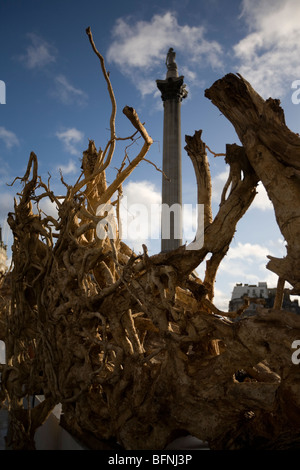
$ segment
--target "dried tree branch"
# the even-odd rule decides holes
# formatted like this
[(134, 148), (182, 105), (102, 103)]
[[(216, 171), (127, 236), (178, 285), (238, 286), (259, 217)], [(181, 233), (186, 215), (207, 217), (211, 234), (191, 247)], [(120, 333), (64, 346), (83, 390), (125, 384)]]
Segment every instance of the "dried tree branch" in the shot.
[(274, 272), (282, 279), (287, 280), (294, 288), (294, 294), (300, 293), (300, 246), (299, 242), (300, 226), (300, 217), (299, 206), (293, 202), (300, 198), (300, 187), (299, 180), (296, 174), (300, 167), (300, 137), (289, 130), (286, 125), (283, 111), (278, 100), (269, 99), (265, 101), (255, 92), (251, 86), (243, 77), (229, 74), (222, 79), (215, 82), (211, 88), (206, 90), (205, 94), (233, 124), (243, 145), (250, 163), (255, 170), (259, 178), (262, 182), (274, 207), (277, 223), (287, 243), (287, 256), (281, 260), (271, 257), (267, 267)]
[[(153, 142), (134, 109), (125, 106), (124, 113), (144, 141), (140, 153), (126, 166), (126, 155), (113, 182), (107, 185), (105, 171), (110, 164), (116, 140), (114, 96), (102, 56), (97, 52), (89, 27), (87, 33), (95, 53), (99, 57), (112, 100), (111, 137), (103, 153), (91, 140), (82, 160), (82, 174), (74, 185), (66, 185), (66, 195), (57, 197), (39, 177), (37, 156), (31, 152), (25, 176), (19, 179), (23, 187), (8, 219), (14, 238), (12, 250), (13, 268), (0, 282), (0, 338), (5, 341), (7, 362), (0, 365), (1, 375), (0, 403), (6, 403), (10, 418), (7, 446), (14, 449), (35, 449), (35, 432), (43, 423), (55, 405), (61, 402), (63, 411), (61, 424), (91, 449), (164, 449), (176, 434), (188, 433), (208, 443), (210, 449), (250, 449), (299, 448), (300, 402), (297, 386), (300, 379), (300, 370), (291, 360), (291, 346), (300, 333), (299, 315), (281, 310), (285, 280), (293, 275), (297, 289), (298, 275), (298, 245), (296, 216), (300, 201), (296, 180), (298, 143), (286, 128), (282, 114), (274, 101), (265, 102), (240, 78), (230, 76), (215, 84), (207, 93), (237, 126), (243, 147), (234, 144), (226, 146), (225, 163), (229, 165), (229, 177), (222, 193), (219, 210), (213, 219), (211, 212), (211, 184), (206, 145), (201, 139), (201, 130), (186, 138), (186, 149), (194, 165), (198, 188), (198, 204), (205, 204), (204, 245), (192, 251), (183, 246), (171, 252), (149, 256), (146, 245), (139, 256), (117, 237), (112, 241), (106, 231), (101, 241), (96, 234), (96, 225), (106, 217), (96, 215), (98, 205), (109, 201), (118, 192), (114, 203), (117, 207), (123, 183), (145, 156)], [(259, 179), (263, 182), (272, 198), (280, 228), (287, 234), (288, 256), (284, 261), (271, 260), (280, 274), (276, 301), (273, 309), (259, 308), (254, 316), (244, 314), (252, 298), (245, 298), (242, 307), (235, 312), (223, 312), (213, 304), (214, 285), (219, 266), (228, 250), (238, 222), (253, 202)], [(47, 197), (58, 206), (58, 222), (40, 211), (33, 215), (32, 205)], [(193, 271), (208, 256), (203, 282)], [(46, 399), (40, 404), (31, 408), (29, 397), (39, 393)], [(282, 134), (279, 154), (274, 149), (281, 128)], [(284, 215), (282, 209), (286, 196), (290, 205)], [(285, 149), (292, 151), (296, 149), (288, 163)], [(284, 193), (288, 177), (292, 181), (288, 192)], [(56, 231), (54, 244), (52, 233), (53, 223)], [(288, 169), (283, 175), (276, 172)]]
[(112, 106), (112, 109), (110, 119), (110, 132), (109, 151), (106, 160), (101, 169), (101, 171), (106, 169), (110, 163), (114, 152), (116, 139), (115, 130), (115, 122), (117, 107), (115, 98), (112, 86), (109, 77), (109, 75), (106, 69), (103, 56), (100, 54), (95, 45), (90, 26), (86, 30), (86, 32), (93, 49), (100, 61), (102, 72), (106, 81)]

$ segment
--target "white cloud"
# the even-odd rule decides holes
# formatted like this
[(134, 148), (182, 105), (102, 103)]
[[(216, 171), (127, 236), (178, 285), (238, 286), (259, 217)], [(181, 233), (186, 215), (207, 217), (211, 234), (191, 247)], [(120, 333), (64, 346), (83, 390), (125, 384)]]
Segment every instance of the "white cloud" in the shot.
[(257, 187), (257, 193), (250, 207), (250, 209), (258, 209), (263, 211), (268, 210), (273, 210), (273, 205), (269, 198), (265, 188), (261, 182), (260, 181)]
[(267, 255), (278, 257), (286, 256), (286, 251), (284, 242), (281, 238), (277, 240), (270, 240), (264, 245), (248, 243), (243, 243), (239, 242), (235, 245), (232, 243), (225, 258), (222, 262), (219, 269), (219, 274), (226, 275), (228, 280), (230, 278), (235, 282), (258, 282), (262, 280), (277, 282), (278, 277), (269, 271), (266, 267), (268, 261)]
[[(80, 152), (77, 149), (76, 144), (79, 144), (83, 139), (84, 135), (82, 132), (75, 128), (70, 128), (63, 131), (61, 131), (56, 133), (56, 137), (62, 142), (64, 146), (66, 151), (73, 155), (79, 155)], [(64, 168), (66, 169), (67, 167), (67, 170), (71, 168), (69, 163), (69, 166)]]
[[(123, 233), (127, 238), (123, 240), (134, 244), (134, 247), (140, 249), (143, 242), (150, 248), (156, 248), (160, 246), (161, 230), (161, 193), (150, 181), (140, 181), (138, 182), (130, 182), (123, 188), (123, 198), (121, 206), (121, 212)], [(197, 219), (196, 206), (192, 204), (184, 204), (182, 213), (183, 221), (183, 243), (189, 243), (194, 240), (197, 228)]]
[(4, 192), (6, 191), (0, 193), (0, 214), (7, 214), (7, 212), (12, 211), (14, 207), (14, 195), (8, 192)]
[(226, 260), (229, 261), (236, 259), (242, 259), (243, 261), (247, 260), (251, 262), (256, 262), (263, 259), (267, 256), (268, 252), (267, 248), (263, 246), (258, 244), (244, 243), (238, 242), (237, 246), (231, 246), (226, 257)]
[(51, 216), (55, 219), (58, 219), (58, 213), (56, 203), (52, 202), (50, 199), (46, 198), (43, 198), (39, 204), (39, 207), (46, 215)]
[[(257, 193), (249, 209), (250, 210), (254, 209), (258, 209), (263, 211), (268, 210), (273, 210), (273, 206), (263, 185), (260, 181), (256, 189)], [(212, 189), (213, 187), (212, 195), (212, 203), (220, 203), (222, 191), (225, 184), (228, 178), (229, 174), (229, 170), (225, 170), (217, 175), (212, 179)], [(230, 188), (229, 187), (226, 196), (227, 198), (230, 192)]]
[(156, 14), (148, 21), (140, 21), (134, 22), (133, 18), (118, 18), (113, 31), (113, 40), (107, 54), (108, 60), (118, 65), (123, 73), (132, 78), (142, 94), (152, 93), (155, 88), (155, 82), (150, 84), (146, 79), (153, 71), (161, 73), (161, 66), (165, 62), (168, 49), (173, 47), (178, 55), (184, 57), (184, 73), (195, 80), (199, 64), (205, 63), (214, 68), (220, 67), (222, 63), (221, 55), (222, 47), (218, 42), (206, 39), (206, 29), (202, 26), (194, 27), (179, 24), (175, 14), (169, 11), (162, 15)]
[(56, 61), (55, 55), (56, 53), (55, 48), (52, 46), (39, 36), (33, 33), (29, 33), (28, 36), (31, 42), (31, 44), (27, 46), (26, 50), (26, 54), (19, 56), (19, 60), (23, 62), (26, 67), (30, 69), (41, 68), (48, 64)]
[(1, 191), (0, 196), (0, 225), (2, 229), (2, 239), (4, 243), (5, 244), (9, 246), (12, 244), (12, 233), (10, 228), (7, 222), (8, 213), (10, 212), (14, 212), (14, 194), (5, 191)]
[[(189, 244), (195, 240), (198, 224), (198, 220), (197, 209), (196, 205), (192, 204), (183, 204), (183, 215), (182, 213), (183, 221), (183, 243)], [(200, 244), (205, 240), (200, 238), (198, 242)], [(201, 212), (200, 217), (204, 216)]]
[(87, 101), (87, 94), (79, 88), (74, 87), (64, 75), (59, 75), (55, 77), (55, 84), (56, 88), (53, 94), (55, 96), (62, 102), (65, 104), (71, 104), (76, 103), (74, 104), (84, 105)]
[(78, 168), (74, 162), (73, 160), (69, 160), (68, 164), (66, 165), (58, 165), (57, 168), (61, 170), (63, 174), (68, 174), (75, 173), (78, 169)]
[[(223, 259), (218, 271), (216, 280), (214, 304), (220, 309), (224, 311), (228, 310), (228, 305), (234, 285), (238, 282), (252, 284), (257, 284), (259, 282), (267, 282), (268, 287), (276, 287), (278, 279), (277, 275), (267, 269), (266, 266), (269, 260), (266, 256), (271, 255), (277, 257), (282, 257), (286, 255), (285, 242), (281, 238), (274, 240), (269, 240), (267, 244), (263, 245), (256, 243), (243, 243), (239, 242), (236, 244), (232, 243), (225, 258)], [(206, 268), (204, 265), (202, 271)]]
[(149, 245), (151, 241), (159, 239), (160, 235), (160, 216), (159, 207), (161, 203), (161, 194), (150, 181), (137, 181), (139, 182), (130, 181), (123, 187), (123, 197), (121, 205), (121, 215), (123, 236), (123, 240), (128, 243), (136, 250), (141, 250), (142, 243)]
[[(268, 261), (267, 255), (280, 257), (285, 255), (285, 245), (283, 240), (279, 238), (278, 240), (268, 240), (268, 244), (233, 242), (219, 269), (216, 282), (214, 303), (221, 310), (227, 311), (232, 289), (236, 282), (251, 283), (256, 284), (261, 281), (267, 282), (269, 287), (275, 287), (277, 282), (277, 276), (265, 268)], [(127, 235), (122, 239), (137, 252), (142, 252), (142, 244), (146, 244), (150, 253), (160, 252), (160, 215), (161, 193), (150, 181), (130, 181), (123, 187), (123, 200), (121, 206), (121, 216), (123, 224), (123, 230)], [(194, 237), (196, 227), (195, 208), (191, 206), (184, 206), (184, 219), (185, 235), (189, 243)], [(202, 278), (205, 270), (205, 261), (196, 269)], [(226, 174), (218, 176), (222, 183), (226, 178)]]
[[(123, 189), (123, 198), (121, 206), (121, 213), (124, 241), (134, 244), (135, 250), (136, 247), (141, 248), (142, 243), (148, 244), (149, 246), (155, 242), (155, 246), (159, 246), (155, 241), (160, 240), (161, 220), (161, 192), (150, 182), (145, 180), (136, 182), (131, 181), (126, 184)], [(270, 249), (257, 244), (239, 244), (230, 249), (224, 261), (225, 265), (223, 269), (239, 276), (241, 270), (241, 266), (246, 260), (248, 267), (254, 267), (263, 260), (267, 262), (266, 256), (271, 253)], [(197, 216), (196, 205), (184, 203), (183, 206), (183, 243), (189, 243), (193, 241), (197, 230)], [(222, 189), (228, 174), (226, 171), (216, 176), (214, 180), (213, 200), (219, 202)], [(269, 200), (261, 188), (258, 191), (256, 208), (263, 210), (269, 209)], [(234, 261), (232, 270), (228, 264)], [(271, 242), (269, 240), (269, 244), (272, 249)], [(275, 249), (276, 256), (278, 254)]]
[(265, 98), (271, 96), (275, 98), (283, 96), (290, 91), (292, 79), (300, 77), (300, 30), (299, 26), (300, 4), (299, 0), (275, 0), (271, 2), (267, 0), (243, 0), (243, 7), (241, 18), (245, 20), (249, 28), (249, 34), (237, 43), (234, 47), (234, 53), (239, 62), (239, 73)]
[[(268, 287), (277, 287), (278, 276), (266, 268), (268, 261), (267, 255), (272, 255), (278, 257), (283, 257), (286, 253), (284, 241), (280, 238), (275, 240), (270, 240), (267, 245), (263, 245), (256, 243), (245, 243), (239, 242), (235, 245), (233, 241), (226, 256), (222, 261), (218, 270), (214, 291), (214, 303), (216, 307), (223, 311), (228, 311), (228, 305), (233, 288), (238, 282), (258, 285), (257, 282), (267, 282)], [(201, 279), (203, 279), (205, 274), (206, 265), (205, 261), (196, 269)], [(206, 259), (210, 258), (209, 254)]]
[(19, 145), (19, 141), (16, 135), (12, 132), (1, 126), (0, 129), (0, 140), (1, 138), (4, 142), (7, 148), (11, 148), (11, 147)]
[(136, 182), (132, 181), (128, 182), (124, 188), (124, 196), (127, 196), (129, 205), (137, 202), (147, 205), (156, 204), (161, 202), (161, 197), (160, 193), (156, 188), (154, 184), (148, 181), (144, 180), (145, 181), (138, 181)]
[(228, 178), (229, 174), (229, 169), (225, 169), (225, 170), (218, 174), (212, 178), (212, 202), (219, 203), (220, 203), (221, 199), (221, 196), (223, 188)]
[(214, 298), (213, 302), (216, 307), (220, 310), (226, 312), (228, 311), (229, 302), (230, 298), (229, 299), (228, 293), (223, 292), (223, 291), (218, 288), (215, 288), (214, 291)]
[[(155, 80), (151, 79), (145, 78), (141, 75), (138, 80), (135, 83), (135, 85), (141, 94), (143, 96), (150, 95), (148, 94), (156, 95), (157, 99), (159, 97), (160, 99), (160, 95), (156, 86)], [(161, 105), (161, 100), (159, 102)]]

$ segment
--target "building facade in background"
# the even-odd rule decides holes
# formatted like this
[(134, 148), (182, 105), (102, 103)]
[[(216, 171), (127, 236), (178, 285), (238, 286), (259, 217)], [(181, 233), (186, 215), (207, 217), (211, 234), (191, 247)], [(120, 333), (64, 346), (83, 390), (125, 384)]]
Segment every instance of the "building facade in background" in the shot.
[[(268, 287), (266, 282), (260, 282), (256, 285), (237, 283), (234, 287), (231, 299), (229, 303), (229, 311), (237, 311), (244, 303), (245, 296), (250, 299), (250, 306), (244, 311), (243, 316), (250, 316), (256, 313), (257, 308), (262, 307), (267, 308), (271, 308), (273, 307), (276, 294), (276, 288), (268, 288)], [(285, 290), (282, 308), (288, 311), (300, 314), (300, 308), (298, 300), (291, 300), (290, 296), (287, 290)]]

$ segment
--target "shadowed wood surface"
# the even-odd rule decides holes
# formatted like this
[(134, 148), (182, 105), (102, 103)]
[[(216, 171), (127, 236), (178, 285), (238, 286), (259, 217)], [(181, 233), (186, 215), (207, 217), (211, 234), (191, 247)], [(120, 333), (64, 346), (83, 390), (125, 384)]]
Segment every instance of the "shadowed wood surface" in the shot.
[[(25, 176), (18, 178), (22, 186), (15, 200), (14, 212), (8, 215), (8, 222), (13, 233), (13, 268), (1, 281), (0, 314), (0, 339), (5, 342), (7, 362), (1, 365), (1, 402), (9, 411), (8, 447), (15, 449), (35, 449), (35, 431), (44, 423), (57, 403), (62, 405), (64, 427), (85, 444), (114, 448), (118, 445), (125, 449), (164, 449), (177, 438), (188, 435), (208, 442), (210, 449), (298, 449), (300, 430), (300, 368), (292, 362), (292, 343), (300, 337), (300, 316), (280, 309), (285, 282), (290, 282), (294, 292), (299, 293), (299, 138), (285, 127), (283, 111), (276, 100), (263, 100), (242, 77), (229, 74), (214, 84), (205, 94), (234, 125), (242, 145), (227, 144), (224, 164), (230, 166), (229, 177), (222, 193), (219, 210), (214, 219), (211, 210), (211, 185), (208, 159), (200, 131), (186, 138), (186, 149), (196, 171), (198, 203), (204, 204), (204, 244), (196, 249), (184, 246), (170, 252), (149, 256), (146, 245), (138, 256), (119, 237), (118, 217), (122, 183), (145, 157), (153, 141), (135, 110), (127, 106), (123, 112), (134, 127), (133, 140), (139, 134), (144, 144), (135, 159), (128, 163), (125, 156), (114, 181), (108, 186), (104, 171), (113, 161), (115, 146), (118, 142), (114, 127), (114, 97), (108, 76), (88, 29), (87, 34), (100, 60), (112, 102), (111, 137), (104, 150), (97, 150), (92, 140), (83, 155), (81, 176), (74, 185), (65, 185), (65, 195), (56, 195), (38, 176), (38, 157), (31, 152)], [(240, 318), (248, 303), (235, 312), (221, 312), (214, 306), (214, 285), (218, 269), (229, 248), (238, 223), (254, 200), (259, 180), (263, 183), (273, 204), (277, 222), (287, 242), (287, 256), (283, 259), (271, 258), (268, 267), (279, 275), (276, 305), (270, 309), (260, 308), (255, 316)], [(115, 212), (115, 238), (109, 239), (108, 212), (98, 213), (99, 203), (110, 205)], [(35, 209), (43, 198), (56, 203), (58, 215), (57, 220)], [(41, 393), (46, 399), (32, 408), (28, 397)], [(205, 274), (202, 280), (193, 271), (200, 263), (205, 263)], [(104, 230), (99, 238), (99, 223)]]

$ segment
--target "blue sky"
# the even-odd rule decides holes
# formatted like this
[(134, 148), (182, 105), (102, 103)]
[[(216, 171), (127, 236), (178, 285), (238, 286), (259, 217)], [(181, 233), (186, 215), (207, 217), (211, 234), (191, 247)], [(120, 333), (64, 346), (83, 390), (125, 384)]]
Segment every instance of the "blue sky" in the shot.
[[(118, 137), (129, 136), (134, 132), (121, 111), (125, 105), (134, 106), (154, 142), (147, 157), (160, 168), (162, 163), (162, 140), (163, 108), (155, 80), (165, 78), (165, 57), (170, 46), (175, 49), (179, 73), (184, 75), (189, 95), (182, 105), (182, 148), (185, 136), (201, 128), (203, 140), (216, 153), (224, 152), (226, 143), (239, 143), (233, 127), (204, 96), (204, 90), (228, 72), (241, 73), (264, 98), (280, 98), (285, 113), (287, 125), (296, 133), (300, 129), (300, 105), (292, 103), (292, 83), (300, 78), (300, 2), (296, 0), (176, 0), (144, 1), (48, 0), (1, 0), (0, 7), (0, 78), (6, 85), (6, 104), (0, 106), (0, 222), (3, 227), (4, 240), (10, 248), (12, 238), (5, 221), (7, 212), (13, 209), (13, 196), (20, 188), (17, 182), (12, 188), (6, 185), (16, 177), (24, 175), (30, 152), (34, 150), (39, 160), (39, 173), (45, 181), (51, 173), (51, 188), (62, 195), (64, 189), (60, 183), (60, 167), (68, 184), (75, 182), (80, 173), (80, 157), (92, 138), (98, 147), (104, 148), (109, 138), (110, 101), (97, 57), (92, 52), (85, 30), (90, 25), (97, 48), (104, 56), (116, 97), (118, 107), (116, 124)], [(281, 256), (285, 254), (284, 242), (276, 225), (272, 207), (261, 187), (252, 207), (238, 226), (231, 248), (220, 269), (216, 285), (216, 305), (226, 310), (234, 284), (238, 282), (253, 283), (266, 280), (271, 288), (276, 285), (276, 277), (266, 269), (267, 255)], [(124, 190), (129, 202), (137, 200), (150, 204), (159, 202), (162, 176), (150, 163), (143, 162), (127, 181)], [(220, 195), (228, 171), (222, 157), (216, 158), (209, 154), (213, 185), (213, 212), (217, 212)], [(183, 149), (183, 203), (196, 205), (195, 177), (189, 159)], [(107, 176), (111, 182), (124, 156), (124, 144), (116, 148), (112, 167)], [(160, 240), (127, 240), (137, 251), (145, 241), (151, 254), (159, 251)], [(137, 143), (128, 149), (128, 157), (134, 157), (139, 149)], [(191, 241), (193, 233), (188, 231), (185, 235), (187, 241)], [(44, 211), (53, 211), (49, 204)]]

